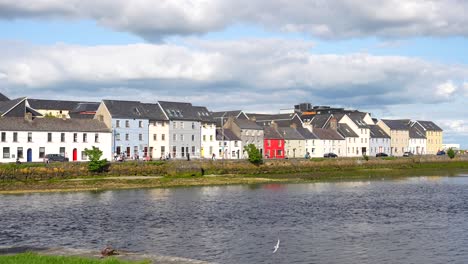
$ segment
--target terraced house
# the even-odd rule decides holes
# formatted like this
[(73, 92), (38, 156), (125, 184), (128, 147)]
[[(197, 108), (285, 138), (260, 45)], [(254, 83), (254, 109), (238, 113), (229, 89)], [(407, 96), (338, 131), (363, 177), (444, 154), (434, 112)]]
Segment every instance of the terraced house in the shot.
[(391, 139), (390, 155), (397, 156), (403, 156), (404, 152), (409, 151), (409, 129), (410, 121), (409, 119), (391, 120), (382, 119), (378, 121), (377, 125), (384, 130), (386, 134), (390, 135)]
[(436, 154), (438, 151), (444, 149), (442, 148), (443, 138), (443, 130), (433, 122), (431, 121), (421, 121), (419, 120), (414, 123), (411, 125), (423, 133), (426, 139), (426, 153), (429, 154)]

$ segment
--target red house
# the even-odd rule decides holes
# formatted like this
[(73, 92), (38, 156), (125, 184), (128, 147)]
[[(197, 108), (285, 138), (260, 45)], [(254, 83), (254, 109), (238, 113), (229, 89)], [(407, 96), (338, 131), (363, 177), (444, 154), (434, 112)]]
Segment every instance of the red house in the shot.
[(281, 135), (276, 128), (272, 127), (264, 127), (264, 154), (265, 158), (276, 159), (284, 159), (285, 155), (284, 148), (284, 140)]

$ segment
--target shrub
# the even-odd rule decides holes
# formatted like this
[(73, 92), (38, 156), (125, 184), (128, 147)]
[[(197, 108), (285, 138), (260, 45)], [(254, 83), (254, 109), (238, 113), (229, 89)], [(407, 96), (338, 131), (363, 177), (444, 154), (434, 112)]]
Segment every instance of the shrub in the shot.
[(253, 164), (257, 165), (262, 163), (262, 156), (260, 152), (257, 147), (253, 144), (249, 144), (243, 148), (247, 152), (248, 156), (248, 160)]
[(96, 172), (100, 173), (108, 169), (109, 165), (107, 159), (103, 159), (103, 160), (100, 159), (103, 153), (100, 149), (93, 146), (92, 149), (85, 149), (85, 154), (89, 157), (88, 170), (91, 172)]
[(448, 155), (450, 159), (453, 159), (456, 155), (455, 151), (451, 148), (447, 151), (447, 155)]
[(369, 160), (369, 156), (365, 155), (363, 155), (363, 157), (367, 162)]

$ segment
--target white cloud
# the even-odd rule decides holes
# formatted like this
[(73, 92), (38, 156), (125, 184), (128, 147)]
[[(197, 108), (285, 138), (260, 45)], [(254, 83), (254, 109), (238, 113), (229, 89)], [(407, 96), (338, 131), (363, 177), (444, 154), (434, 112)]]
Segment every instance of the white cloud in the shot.
[(446, 82), (441, 84), (437, 86), (436, 93), (436, 95), (440, 96), (444, 98), (448, 98), (450, 97), (456, 92), (457, 88), (453, 82), (452, 81), (448, 81)]
[(149, 39), (157, 39), (169, 35), (178, 35), (197, 34), (216, 31), (238, 23), (254, 24), (275, 30), (303, 32), (326, 38), (348, 38), (366, 36), (396, 37), (421, 36), (468, 36), (468, 28), (464, 26), (468, 21), (468, 2), (457, 0), (383, 0), (379, 1), (371, 0), (297, 0), (293, 1), (279, 0), (169, 0), (152, 1), (148, 0), (102, 0), (98, 1), (84, 0), (32, 0), (0, 0), (0, 16), (6, 19), (25, 18), (74, 18), (95, 20), (98, 24), (122, 31), (131, 32)]

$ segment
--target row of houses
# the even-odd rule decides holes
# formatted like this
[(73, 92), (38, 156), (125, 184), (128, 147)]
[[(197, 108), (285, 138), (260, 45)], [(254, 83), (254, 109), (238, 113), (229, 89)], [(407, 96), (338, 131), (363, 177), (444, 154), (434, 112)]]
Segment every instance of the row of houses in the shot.
[(302, 104), (287, 113), (275, 114), (246, 113), (242, 110), (214, 112), (210, 111), (204, 106), (195, 106), (190, 103), (161, 101), (154, 103), (145, 103), (137, 101), (105, 100), (94, 102), (66, 101), (19, 98), (11, 100), (0, 93), (0, 123), (2, 162), (23, 161), (42, 161), (46, 154), (61, 154), (74, 161), (88, 160), (83, 151), (93, 145), (103, 150), (105, 158), (112, 159), (117, 156), (129, 159), (208, 158), (242, 159), (247, 157), (243, 149), (246, 144), (254, 144), (261, 152), (265, 158), (285, 158), (320, 157), (329, 152), (345, 157), (354, 157), (379, 153), (400, 156), (405, 152), (411, 152), (415, 154), (434, 154), (442, 148), (442, 129), (430, 121), (395, 120), (375, 119), (368, 113), (328, 107), (314, 107)]

